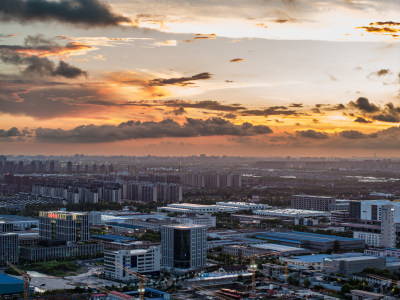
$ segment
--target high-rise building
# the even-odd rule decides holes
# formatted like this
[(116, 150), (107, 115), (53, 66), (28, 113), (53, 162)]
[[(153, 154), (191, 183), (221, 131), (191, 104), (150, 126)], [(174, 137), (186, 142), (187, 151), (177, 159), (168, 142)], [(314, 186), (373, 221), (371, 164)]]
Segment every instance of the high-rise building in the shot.
[(49, 171), (52, 175), (53, 174), (55, 173), (55, 162), (53, 161), (50, 162)]
[(14, 232), (14, 224), (11, 222), (4, 221), (0, 221), (0, 231), (1, 233)]
[(0, 233), (0, 265), (4, 265), (8, 262), (12, 263), (13, 264), (17, 264), (18, 262), (18, 248), (19, 242), (17, 233)]
[(144, 274), (158, 275), (160, 270), (161, 258), (160, 246), (153, 246), (146, 249), (120, 250), (109, 250), (104, 252), (104, 274), (106, 278), (114, 279), (124, 281), (131, 281), (135, 279), (135, 276), (134, 276), (114, 264), (117, 263), (137, 273)]
[(73, 166), (71, 161), (70, 161), (68, 162), (67, 163), (67, 173), (72, 173), (72, 168)]
[(400, 223), (400, 203), (398, 202), (391, 202), (390, 200), (384, 199), (382, 200), (363, 200), (359, 202), (361, 202), (360, 213), (360, 218), (363, 220), (381, 221), (382, 219), (381, 212), (382, 214), (382, 207), (386, 205), (389, 205), (393, 207), (394, 211), (394, 222), (396, 223)]
[(382, 205), (381, 208), (381, 239), (382, 247), (389, 248), (394, 248), (395, 246), (396, 240), (396, 236), (395, 219), (394, 221), (395, 215), (395, 210), (393, 206), (391, 205)]
[(318, 196), (306, 195), (293, 195), (291, 198), (291, 208), (308, 210), (329, 211), (329, 207), (331, 203), (332, 204), (336, 202), (336, 201), (335, 197)]
[(207, 227), (203, 225), (196, 225), (193, 224), (189, 225), (165, 225), (161, 227), (162, 239), (162, 265), (168, 269), (171, 269), (185, 271), (200, 268), (206, 265), (206, 259), (207, 245), (206, 243)]
[(90, 236), (89, 231), (89, 217), (87, 213), (79, 213), (60, 211), (41, 211), (39, 214), (39, 233), (41, 238), (46, 240), (52, 239), (70, 242), (84, 241), (88, 241)]

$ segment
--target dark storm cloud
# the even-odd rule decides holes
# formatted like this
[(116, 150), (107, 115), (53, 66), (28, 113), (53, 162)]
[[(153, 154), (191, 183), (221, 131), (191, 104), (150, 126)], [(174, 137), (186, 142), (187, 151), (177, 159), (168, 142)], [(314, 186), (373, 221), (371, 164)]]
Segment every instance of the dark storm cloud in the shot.
[(288, 106), (294, 108), (302, 108), (303, 106), (303, 104), (301, 103), (292, 103)]
[(175, 115), (181, 115), (186, 113), (185, 109), (183, 109), (185, 108), (181, 106), (181, 107), (174, 109), (173, 112)]
[(352, 139), (369, 138), (376, 138), (377, 136), (377, 134), (365, 134), (359, 131), (351, 130), (347, 130), (339, 133), (339, 137), (340, 136), (347, 139)]
[(228, 121), (221, 118), (210, 118), (205, 120), (197, 119), (187, 118), (185, 123), (182, 125), (170, 119), (168, 119), (158, 122), (148, 121), (150, 122), (131, 121), (125, 122), (118, 125), (90, 125), (80, 126), (70, 130), (43, 128), (36, 129), (36, 140), (47, 142), (68, 143), (92, 143), (109, 142), (136, 139), (153, 138), (176, 137), (188, 137), (211, 136), (227, 135), (234, 136), (252, 136), (273, 133), (269, 127), (260, 125), (255, 125), (248, 123), (244, 123), (240, 125), (235, 125)]
[(372, 123), (373, 122), (362, 117), (357, 117), (354, 121), (354, 122), (361, 123), (366, 123), (364, 124), (368, 123)]
[(93, 49), (93, 47), (80, 43), (74, 42), (67, 43), (66, 45), (61, 45), (56, 42), (41, 35), (34, 36), (29, 36), (25, 38), (24, 45), (0, 45), (0, 50), (8, 50), (21, 55), (26, 56), (30, 56), (35, 55), (39, 56), (56, 55), (60, 55), (70, 53), (76, 51), (86, 50)]
[(349, 104), (349, 106), (355, 108), (359, 109), (359, 110), (367, 113), (371, 113), (379, 111), (379, 109), (375, 104), (371, 103), (370, 103), (368, 99), (363, 97), (359, 97), (355, 102), (351, 101)]
[(345, 109), (345, 105), (341, 104), (337, 104), (329, 108), (328, 109), (328, 110), (333, 111), (341, 110)]
[(213, 75), (207, 72), (204, 72), (188, 77), (173, 78), (165, 79), (159, 78), (149, 81), (149, 86), (155, 86), (174, 85), (178, 85), (182, 86), (193, 85), (195, 80), (201, 80), (210, 79)]
[(311, 130), (296, 131), (296, 135), (297, 135), (301, 137), (309, 138), (314, 139), (327, 139), (330, 137), (324, 132), (320, 132), (313, 130), (309, 129)]
[(58, 43), (39, 34), (39, 35), (32, 36), (30, 35), (25, 38), (24, 43), (27, 47), (29, 45), (36, 46), (44, 46), (42, 45), (49, 46), (59, 46)]
[(212, 100), (195, 101), (173, 100), (164, 100), (166, 101), (158, 102), (160, 105), (172, 107), (176, 107), (193, 108), (209, 110), (222, 111), (236, 111), (245, 109), (245, 107), (238, 104), (221, 104), (220, 102)]
[(114, 13), (106, 2), (99, 0), (61, 0), (57, 1), (41, 0), (0, 0), (0, 20), (5, 21), (15, 21), (23, 23), (32, 22), (44, 22), (53, 21), (91, 27), (115, 26), (123, 22), (131, 22), (130, 18)]
[(237, 116), (235, 114), (229, 113), (222, 116), (225, 118), (231, 119), (235, 119)]
[(239, 112), (244, 116), (263, 116), (282, 115), (298, 115), (300, 114), (293, 110), (289, 110), (287, 107), (283, 106), (273, 106), (265, 109), (259, 110), (246, 110)]
[[(348, 103), (348, 108), (353, 109), (358, 109), (363, 115), (358, 117), (354, 122), (365, 123), (366, 119), (363, 117), (367, 117), (370, 119), (383, 122), (396, 123), (400, 122), (400, 106), (396, 106), (392, 103), (386, 103), (383, 107), (375, 105), (376, 104), (370, 103), (368, 99), (361, 97), (354, 102), (352, 101)], [(355, 116), (353, 115), (349, 114), (351, 116)]]
[(18, 128), (14, 127), (12, 127), (12, 128), (8, 130), (0, 129), (0, 138), (18, 137), (21, 137), (26, 135), (26, 132), (21, 132)]
[[(36, 82), (32, 81), (1, 81), (0, 90), (0, 112), (5, 114), (30, 116), (36, 119), (49, 119), (63, 117), (88, 117), (89, 113), (93, 111), (104, 111), (105, 107), (109, 107), (116, 104), (111, 103), (104, 99), (105, 95), (99, 95), (96, 88), (70, 86), (65, 84)], [(31, 87), (33, 90), (27, 90), (23, 88), (25, 85)], [(8, 84), (12, 85), (9, 87), (4, 87)], [(16, 93), (19, 99), (15, 98)]]
[(398, 115), (390, 114), (379, 114), (372, 117), (374, 118), (372, 119), (383, 122), (396, 123), (400, 122), (400, 117)]
[(23, 75), (28, 76), (61, 76), (67, 78), (75, 78), (81, 76), (87, 76), (86, 72), (80, 69), (62, 61), (56, 66), (54, 62), (45, 57), (40, 57), (35, 55), (29, 56), (24, 56), (9, 50), (0, 48), (0, 59), (3, 63), (8, 64), (17, 65), (26, 65), (25, 69), (22, 72)]

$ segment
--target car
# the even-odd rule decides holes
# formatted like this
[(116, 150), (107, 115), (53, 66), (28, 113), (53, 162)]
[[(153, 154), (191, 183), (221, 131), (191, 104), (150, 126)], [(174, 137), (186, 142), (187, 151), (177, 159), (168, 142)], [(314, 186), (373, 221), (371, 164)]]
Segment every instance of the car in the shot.
[(44, 283), (39, 286), (45, 286), (45, 283)]

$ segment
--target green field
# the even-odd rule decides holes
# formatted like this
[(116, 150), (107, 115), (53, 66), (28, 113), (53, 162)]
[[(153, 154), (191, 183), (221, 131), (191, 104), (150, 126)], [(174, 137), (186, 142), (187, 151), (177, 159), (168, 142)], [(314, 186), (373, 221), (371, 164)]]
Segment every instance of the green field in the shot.
[[(21, 265), (17, 266), (21, 269), (25, 271), (34, 271), (48, 275), (62, 277), (75, 274), (77, 272), (81, 269), (75, 262), (67, 261), (60, 261), (52, 260), (54, 261), (40, 262), (34, 263)], [(20, 275), (10, 268), (5, 270), (6, 273), (14, 275)]]

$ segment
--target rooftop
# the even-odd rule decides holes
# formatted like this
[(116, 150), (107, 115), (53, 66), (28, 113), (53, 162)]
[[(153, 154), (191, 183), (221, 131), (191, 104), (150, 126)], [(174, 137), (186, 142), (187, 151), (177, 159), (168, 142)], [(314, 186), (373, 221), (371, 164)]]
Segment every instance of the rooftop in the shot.
[(350, 238), (337, 236), (319, 234), (294, 231), (289, 232), (268, 232), (260, 233), (256, 236), (267, 239), (284, 239), (288, 241), (299, 242), (303, 241), (322, 242), (334, 242), (335, 240), (340, 241), (357, 241), (357, 239)]
[(163, 225), (163, 227), (166, 227), (179, 229), (183, 229), (200, 228), (206, 228), (206, 225), (190, 224), (186, 225), (182, 224), (173, 224), (169, 225)]
[(313, 195), (297, 194), (299, 195), (293, 195), (293, 196), (298, 197), (302, 197), (317, 198), (332, 199), (334, 199), (334, 197), (326, 196), (317, 196)]
[(293, 247), (282, 245), (270, 243), (264, 243), (262, 244), (255, 244), (251, 246), (253, 247), (267, 250), (278, 251), (282, 251), (280, 252), (288, 251), (305, 250), (305, 249), (297, 247)]
[(0, 215), (0, 219), (8, 220), (13, 221), (37, 221), (37, 219), (27, 217), (16, 215)]
[(311, 210), (297, 209), (288, 208), (286, 209), (279, 209), (261, 210), (257, 210), (257, 212), (259, 211), (264, 213), (281, 214), (292, 215), (307, 214), (316, 215), (325, 214), (329, 214), (328, 212), (322, 211)]
[(116, 235), (108, 234), (104, 234), (106, 235), (92, 235), (91, 237), (96, 239), (100, 239), (108, 241), (114, 241), (118, 242), (127, 241), (132, 241), (136, 240), (135, 238), (131, 237)]
[(5, 284), (23, 284), (23, 280), (16, 278), (12, 276), (7, 275), (3, 273), (0, 273), (0, 283), (4, 285)]

